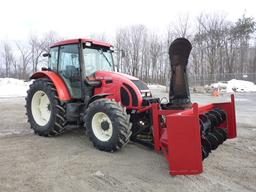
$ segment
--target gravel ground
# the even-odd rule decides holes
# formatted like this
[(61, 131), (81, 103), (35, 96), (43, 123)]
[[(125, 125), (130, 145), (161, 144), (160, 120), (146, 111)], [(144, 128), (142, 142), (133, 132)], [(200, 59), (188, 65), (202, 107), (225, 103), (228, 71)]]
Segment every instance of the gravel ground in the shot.
[[(40, 192), (51, 191), (62, 192), (66, 191), (71, 192), (88, 191), (92, 192), (97, 191), (136, 191), (140, 192), (153, 191), (214, 191), (256, 191), (256, 107), (255, 100), (256, 94), (236, 94), (238, 138), (227, 141), (208, 157), (204, 162), (204, 173), (194, 176), (170, 176), (168, 173), (168, 165), (163, 155), (155, 152), (143, 146), (132, 143), (129, 144), (119, 152), (115, 153), (107, 153), (96, 150), (84, 134), (82, 130), (74, 130), (57, 137), (51, 138), (40, 137), (33, 134), (26, 122), (24, 106), (25, 103), (24, 98), (0, 98), (0, 114), (1, 118), (0, 135), (0, 191), (6, 192), (21, 191), (36, 191)], [(230, 98), (226, 95), (219, 97), (213, 97), (205, 95), (192, 95), (192, 100), (201, 103), (207, 103), (213, 101), (225, 101)], [(161, 97), (168, 95), (157, 89), (152, 92)]]

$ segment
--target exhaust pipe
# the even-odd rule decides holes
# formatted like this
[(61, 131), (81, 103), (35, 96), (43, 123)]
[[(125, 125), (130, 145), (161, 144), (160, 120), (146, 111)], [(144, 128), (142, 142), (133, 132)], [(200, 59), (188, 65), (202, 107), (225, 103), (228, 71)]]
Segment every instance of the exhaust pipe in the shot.
[(163, 108), (174, 109), (182, 109), (180, 110), (191, 108), (192, 106), (190, 99), (190, 95), (188, 83), (187, 78), (186, 67), (188, 63), (188, 60), (190, 52), (192, 48), (191, 44), (187, 39), (183, 38), (176, 38), (171, 44), (169, 48), (169, 57), (171, 68), (171, 77), (170, 81), (169, 98), (169, 103)]

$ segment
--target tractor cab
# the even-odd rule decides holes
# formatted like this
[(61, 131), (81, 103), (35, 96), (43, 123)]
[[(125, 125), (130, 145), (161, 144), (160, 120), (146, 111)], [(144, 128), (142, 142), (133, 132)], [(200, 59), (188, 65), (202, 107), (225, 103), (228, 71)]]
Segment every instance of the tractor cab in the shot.
[(67, 86), (72, 98), (80, 99), (82, 96), (82, 92), (81, 92), (83, 84), (86, 83), (93, 86), (98, 84), (92, 81), (95, 72), (100, 71), (113, 71), (114, 69), (113, 58), (112, 54), (113, 50), (113, 46), (109, 44), (102, 42), (92, 40), (88, 39), (75, 39), (73, 40), (69, 40), (63, 41), (56, 43), (50, 48), (50, 53), (46, 55), (49, 56), (48, 68), (61, 76)]

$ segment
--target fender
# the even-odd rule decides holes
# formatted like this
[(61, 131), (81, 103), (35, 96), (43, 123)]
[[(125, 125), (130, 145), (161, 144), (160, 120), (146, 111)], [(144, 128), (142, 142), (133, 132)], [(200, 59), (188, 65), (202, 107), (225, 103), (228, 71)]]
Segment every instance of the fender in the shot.
[(91, 97), (88, 102), (86, 106), (87, 108), (89, 104), (98, 99), (104, 98), (110, 95), (111, 95), (113, 94), (104, 93), (102, 94), (98, 94)]
[(30, 78), (31, 79), (36, 79), (43, 78), (47, 77), (47, 78), (51, 79), (51, 80), (54, 84), (57, 90), (58, 96), (61, 101), (68, 101), (72, 99), (68, 89), (65, 83), (61, 77), (59, 75), (52, 71), (41, 71), (33, 74)]

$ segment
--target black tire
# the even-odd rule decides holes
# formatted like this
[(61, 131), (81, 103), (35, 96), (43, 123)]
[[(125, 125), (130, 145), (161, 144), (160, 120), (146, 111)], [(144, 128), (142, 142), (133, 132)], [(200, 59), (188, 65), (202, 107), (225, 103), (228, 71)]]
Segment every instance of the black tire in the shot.
[[(98, 99), (90, 104), (85, 112), (84, 117), (84, 124), (87, 134), (94, 145), (94, 146), (100, 150), (111, 152), (119, 150), (122, 147), (129, 142), (129, 139), (131, 135), (131, 129), (132, 125), (130, 122), (130, 117), (127, 113), (126, 110), (121, 104), (111, 100), (107, 99)], [(95, 134), (93, 130), (92, 123), (93, 118), (95, 114), (99, 114), (100, 112), (105, 114), (110, 119), (112, 128), (112, 134), (108, 140), (104, 141), (100, 140)], [(101, 127), (102, 131), (104, 129)], [(101, 125), (102, 126), (102, 122)]]
[[(53, 83), (49, 79), (43, 78), (41, 79), (37, 79), (31, 84), (29, 89), (27, 92), (26, 103), (25, 108), (26, 106), (26, 114), (28, 118), (28, 123), (30, 123), (32, 129), (34, 130), (35, 134), (37, 134), (41, 136), (55, 136), (60, 134), (64, 132), (64, 127), (67, 123), (65, 116), (66, 111), (63, 103), (62, 105), (58, 97), (56, 89)], [(49, 108), (51, 112), (49, 120), (44, 126), (39, 125), (34, 118), (32, 113), (31, 104), (34, 94), (39, 91), (42, 91), (47, 95), (50, 102), (50, 104)]]

